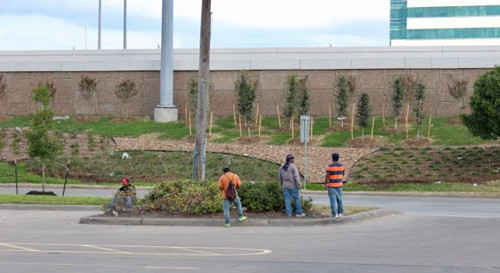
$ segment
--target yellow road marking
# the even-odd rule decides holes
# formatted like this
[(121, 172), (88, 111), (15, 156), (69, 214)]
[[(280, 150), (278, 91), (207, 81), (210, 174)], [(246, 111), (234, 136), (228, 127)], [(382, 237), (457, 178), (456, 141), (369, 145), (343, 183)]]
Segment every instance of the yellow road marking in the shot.
[(93, 245), (82, 245), (80, 246), (91, 248), (103, 250), (109, 251), (114, 253), (123, 254), (133, 254), (133, 253), (125, 251), (116, 250), (114, 249), (101, 247)]
[(29, 248), (19, 246), (6, 243), (1, 243), (0, 241), (0, 245), (2, 245), (8, 247), (22, 250), (27, 251), (35, 252), (39, 252), (40, 250)]
[[(43, 243), (4, 243), (0, 242), (0, 245), (16, 249), (14, 250), (4, 250), (0, 249), (0, 252), (28, 251), (32, 252), (49, 253), (89, 254), (130, 255), (146, 255), (169, 256), (250, 256), (263, 255), (271, 253), (271, 250), (264, 249), (242, 248), (220, 247), (191, 247), (169, 246), (134, 245), (100, 245), (78, 244), (65, 244)], [(31, 246), (74, 247), (88, 248), (105, 251), (92, 251), (53, 249), (51, 250), (35, 249), (22, 246)], [(132, 251), (125, 251), (114, 249), (115, 248), (133, 248), (152, 249), (157, 250), (152, 252), (140, 251), (136, 252)], [(165, 253), (160, 251), (163, 250), (177, 250), (177, 253)]]
[(140, 266), (118, 265), (106, 265), (88, 264), (84, 264), (62, 263), (41, 263), (39, 262), (35, 263), (23, 262), (8, 262), (0, 261), (0, 264), (6, 264), (25, 265), (48, 266), (60, 266), (83, 267), (92, 267), (97, 268), (95, 267), (108, 268), (139, 268), (152, 269), (175, 270), (198, 270), (201, 268), (193, 267), (180, 267), (158, 266)]

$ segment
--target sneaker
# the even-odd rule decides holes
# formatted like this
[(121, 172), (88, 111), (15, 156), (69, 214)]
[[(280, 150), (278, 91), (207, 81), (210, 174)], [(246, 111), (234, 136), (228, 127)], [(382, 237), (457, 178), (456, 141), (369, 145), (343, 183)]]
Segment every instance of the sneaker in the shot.
[(295, 214), (297, 215), (295, 216), (300, 218), (306, 216), (306, 214), (302, 213), (300, 214)]
[(229, 228), (230, 226), (230, 224), (225, 224), (224, 226), (225, 228)]
[(339, 216), (341, 219), (343, 217), (343, 213), (340, 213)]
[(245, 216), (241, 216), (243, 217), (239, 217), (238, 220), (240, 222), (242, 222), (246, 220), (248, 218)]
[(291, 217), (291, 214), (286, 214), (286, 217), (289, 218)]
[(339, 215), (337, 214), (333, 215), (332, 214), (332, 218), (336, 219), (334, 218), (339, 218)]

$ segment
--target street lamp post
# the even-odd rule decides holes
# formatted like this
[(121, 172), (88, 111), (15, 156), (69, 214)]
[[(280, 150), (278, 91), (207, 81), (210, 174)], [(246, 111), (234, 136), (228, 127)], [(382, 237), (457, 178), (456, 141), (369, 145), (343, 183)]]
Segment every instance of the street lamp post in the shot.
[(88, 25), (84, 24), (84, 29), (85, 41), (85, 45), (84, 46), (86, 51), (87, 49), (87, 26)]

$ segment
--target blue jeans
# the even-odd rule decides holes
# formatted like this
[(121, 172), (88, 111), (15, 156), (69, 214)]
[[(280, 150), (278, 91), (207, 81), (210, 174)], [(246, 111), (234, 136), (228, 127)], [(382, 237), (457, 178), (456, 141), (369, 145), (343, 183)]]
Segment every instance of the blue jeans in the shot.
[(128, 196), (123, 196), (116, 194), (111, 201), (106, 211), (110, 211), (114, 208), (116, 201), (117, 203), (118, 198), (122, 198), (125, 200), (126, 208), (129, 209), (133, 207), (132, 202), (132, 197), (127, 195)]
[(328, 187), (328, 194), (330, 202), (331, 212), (332, 216), (339, 214), (344, 212), (342, 198), (342, 192), (343, 188), (341, 187)]
[(301, 200), (298, 187), (293, 189), (283, 189), (284, 196), (285, 202), (285, 213), (287, 216), (291, 216), (292, 212), (291, 199), (291, 197), (293, 197), (296, 210), (296, 216), (298, 213), (298, 215), (302, 214), (301, 201)]
[(232, 201), (235, 205), (237, 209), (238, 217), (243, 217), (242, 206), (239, 198), (238, 196), (233, 199), (222, 199), (222, 201), (224, 216), (225, 224), (230, 224), (230, 207)]

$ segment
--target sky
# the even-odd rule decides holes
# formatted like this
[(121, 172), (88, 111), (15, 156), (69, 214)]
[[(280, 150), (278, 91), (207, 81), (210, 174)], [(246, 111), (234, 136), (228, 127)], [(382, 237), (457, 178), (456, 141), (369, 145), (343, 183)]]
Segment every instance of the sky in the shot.
[[(212, 25), (211, 48), (308, 47), (346, 47), (389, 46), (389, 26), (390, 0), (254, 0), (250, 1), (236, 0), (212, 0)], [(0, 50), (46, 50), (97, 49), (98, 39), (98, 0), (0, 0)], [(161, 41), (161, 0), (127, 0), (127, 49), (150, 49), (159, 48)], [(201, 6), (201, 0), (174, 0), (174, 48), (199, 48)], [(102, 49), (123, 49), (123, 0), (102, 0)]]

